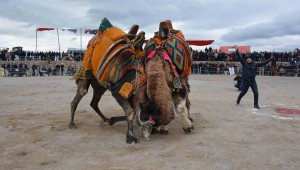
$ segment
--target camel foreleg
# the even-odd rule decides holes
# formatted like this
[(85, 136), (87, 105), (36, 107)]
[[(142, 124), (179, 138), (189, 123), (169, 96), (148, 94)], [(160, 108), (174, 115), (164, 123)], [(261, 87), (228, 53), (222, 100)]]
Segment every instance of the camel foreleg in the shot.
[(188, 116), (191, 122), (193, 122), (193, 120), (190, 114), (190, 109), (191, 103), (188, 96), (187, 95), (186, 101), (186, 105), (188, 112)]
[(173, 96), (173, 100), (175, 107), (176, 113), (179, 114), (182, 118), (182, 122), (183, 130), (188, 133), (192, 131), (194, 128), (192, 121), (189, 115), (189, 110), (187, 106), (187, 98), (183, 97), (182, 98), (180, 94), (177, 94)]

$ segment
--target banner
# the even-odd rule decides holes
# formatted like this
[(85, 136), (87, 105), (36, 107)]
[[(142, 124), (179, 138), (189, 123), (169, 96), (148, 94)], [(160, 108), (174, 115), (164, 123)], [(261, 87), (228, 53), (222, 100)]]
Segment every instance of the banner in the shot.
[(235, 75), (234, 67), (230, 67), (229, 70), (230, 75)]
[(47, 31), (54, 30), (56, 28), (37, 28), (36, 31)]
[(74, 33), (77, 33), (77, 29), (62, 29), (63, 31), (67, 30)]
[(91, 30), (89, 29), (84, 29), (84, 32), (85, 34), (89, 32)]
[[(276, 66), (277, 56), (276, 56), (272, 59), (271, 64), (271, 71), (273, 76), (276, 75)], [(271, 57), (273, 57), (273, 53), (271, 53)]]
[(96, 35), (97, 34), (97, 30), (88, 29), (84, 29), (84, 33), (87, 34), (87, 33)]
[(77, 29), (66, 29), (69, 31), (75, 33), (77, 32)]
[(4, 68), (0, 68), (0, 77), (5, 77), (5, 72)]

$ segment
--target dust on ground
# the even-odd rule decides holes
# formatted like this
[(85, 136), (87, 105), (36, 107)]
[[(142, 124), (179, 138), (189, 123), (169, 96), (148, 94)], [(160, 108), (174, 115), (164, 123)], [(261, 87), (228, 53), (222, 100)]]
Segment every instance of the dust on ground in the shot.
[[(251, 88), (242, 100), (240, 105), (236, 105), (236, 98), (239, 93), (233, 86), (233, 76), (217, 75), (191, 75), (190, 80), (191, 88), (190, 99), (192, 103), (191, 112), (195, 128), (193, 132), (189, 134), (184, 133), (181, 124), (181, 119), (178, 115), (169, 125), (169, 135), (162, 135), (154, 134), (148, 141), (144, 139), (138, 125), (134, 129), (135, 136), (141, 140), (139, 144), (126, 144), (125, 136), (127, 128), (127, 122), (120, 122), (112, 126), (102, 122), (100, 118), (89, 105), (92, 95), (92, 88), (82, 100), (78, 106), (75, 116), (76, 129), (68, 129), (70, 115), (70, 103), (75, 96), (76, 88), (75, 82), (70, 80), (70, 77), (18, 77), (0, 78), (0, 169), (153, 169), (295, 169), (299, 168), (300, 158), (300, 115), (293, 111), (291, 114), (279, 113), (277, 109), (290, 109), (299, 110), (300, 96), (300, 79), (295, 77), (257, 77), (260, 97), (259, 102), (261, 110), (253, 109), (253, 96)], [(125, 115), (108, 90), (102, 98), (99, 104), (101, 111), (108, 117), (120, 115)]]

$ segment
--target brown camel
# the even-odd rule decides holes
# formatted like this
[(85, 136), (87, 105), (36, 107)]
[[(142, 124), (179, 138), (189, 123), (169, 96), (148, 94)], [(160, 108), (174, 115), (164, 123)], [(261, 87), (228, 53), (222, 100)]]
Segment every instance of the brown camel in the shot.
[[(166, 127), (174, 118), (176, 113), (182, 117), (182, 124), (184, 132), (191, 132), (194, 128), (189, 110), (190, 106), (190, 102), (188, 98), (188, 94), (190, 90), (188, 82), (188, 77), (191, 72), (191, 53), (190, 48), (184, 37), (183, 33), (179, 30), (173, 29), (172, 23), (170, 20), (166, 20), (159, 23), (159, 31), (155, 33), (154, 37), (148, 40), (144, 50), (146, 55), (145, 72), (147, 79), (147, 96), (151, 102), (146, 103), (145, 108), (150, 108), (152, 103), (155, 103), (159, 112), (156, 126), (163, 132), (168, 132)], [(141, 113), (140, 117), (144, 117), (143, 113)], [(148, 126), (145, 128), (153, 128)]]
[[(159, 112), (156, 122), (157, 122), (155, 126), (158, 126), (160, 133), (169, 133), (166, 127), (175, 117), (175, 113), (179, 114), (182, 118), (182, 122), (183, 130), (188, 133), (194, 129), (192, 117), (191, 119), (189, 111), (190, 106), (190, 102), (188, 98), (188, 93), (189, 89), (187, 81), (184, 76), (175, 76), (172, 72), (172, 67), (170, 62), (166, 58), (167, 55), (163, 48), (156, 48), (150, 55), (154, 55), (147, 59), (145, 66), (145, 73), (147, 77), (147, 95), (149, 99), (153, 101), (156, 106), (151, 106), (152, 102), (147, 103), (144, 107), (149, 108), (156, 107)], [(178, 77), (178, 81), (181, 82), (181, 87), (178, 89), (174, 87), (174, 79)], [(147, 125), (147, 126), (142, 128), (152, 129), (152, 126)], [(144, 135), (148, 139), (150, 134)], [(144, 117), (143, 113), (141, 113), (140, 117)]]
[[(143, 55), (142, 45), (145, 38), (145, 32), (140, 32), (137, 36), (138, 26), (134, 25), (126, 35), (121, 29), (113, 26), (105, 17), (101, 23), (99, 29), (98, 34), (90, 40), (84, 58), (82, 70), (75, 79), (77, 83), (77, 93), (71, 104), (71, 111), (70, 128), (75, 128), (74, 120), (74, 116), (77, 106), (81, 99), (88, 92), (89, 84), (94, 89), (94, 93), (91, 105), (93, 108), (102, 119), (112, 125), (116, 122), (126, 119), (128, 123), (128, 128), (126, 138), (126, 143), (138, 142), (138, 140), (133, 134), (133, 120), (137, 112), (140, 112), (140, 106), (148, 100), (146, 93), (146, 86), (143, 82), (144, 78), (142, 62), (139, 62)], [(112, 95), (123, 109), (126, 116), (108, 118), (103, 115), (98, 107), (98, 104), (101, 99), (101, 97), (108, 88), (111, 91)], [(146, 111), (144, 108), (143, 113)]]

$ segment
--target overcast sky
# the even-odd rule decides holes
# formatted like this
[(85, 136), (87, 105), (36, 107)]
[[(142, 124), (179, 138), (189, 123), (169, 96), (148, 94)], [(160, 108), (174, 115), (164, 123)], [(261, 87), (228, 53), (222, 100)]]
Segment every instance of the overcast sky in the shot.
[[(196, 0), (131, 0), (129, 1), (121, 0), (17, 0), (0, 0), (0, 48), (6, 47), (11, 48), (14, 46), (23, 46), (25, 50), (31, 50), (35, 51), (36, 37), (36, 27), (40, 27), (59, 28), (59, 35), (61, 47), (61, 51), (71, 48), (80, 48), (80, 34), (67, 31), (62, 31), (61, 28), (89, 28), (94, 29), (98, 28), (101, 20), (106, 17), (110, 20), (112, 24), (122, 29), (127, 32), (132, 25), (136, 24), (140, 25), (140, 30), (145, 31), (147, 39), (152, 37), (154, 32), (158, 30), (159, 22), (168, 19), (172, 20), (174, 29), (181, 29), (187, 39), (200, 40), (215, 40), (211, 47), (216, 48), (225, 45), (251, 45), (251, 51), (292, 51), (300, 46), (300, 0), (294, 0)], [(58, 45), (57, 32), (56, 31), (43, 31), (37, 33), (38, 51), (42, 51), (53, 50), (58, 51)], [(82, 39), (82, 45), (84, 49), (92, 35), (88, 34), (83, 34)]]

